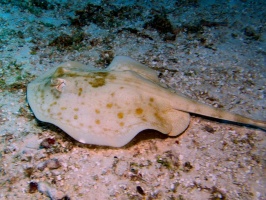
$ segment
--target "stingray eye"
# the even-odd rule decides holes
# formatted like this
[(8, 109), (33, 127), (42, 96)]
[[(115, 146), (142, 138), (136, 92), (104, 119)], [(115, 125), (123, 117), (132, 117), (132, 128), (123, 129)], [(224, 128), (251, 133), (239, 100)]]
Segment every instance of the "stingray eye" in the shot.
[(51, 79), (51, 86), (55, 88), (57, 90), (61, 92), (62, 92), (63, 89), (66, 85), (66, 80), (59, 78), (54, 78), (56, 79)]

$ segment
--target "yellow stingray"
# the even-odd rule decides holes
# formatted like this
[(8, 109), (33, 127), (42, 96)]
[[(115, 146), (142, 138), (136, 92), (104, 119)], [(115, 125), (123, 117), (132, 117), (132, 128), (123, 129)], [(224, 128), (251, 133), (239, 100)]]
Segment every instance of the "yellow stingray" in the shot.
[(75, 62), (66, 62), (57, 67), (50, 70), (29, 84), (27, 90), (27, 95), (28, 101), (35, 115), (39, 120), (54, 124), (62, 129), (68, 134), (80, 142), (84, 143), (117, 147), (125, 145), (141, 131), (147, 129), (154, 129), (170, 136), (175, 136), (180, 134), (188, 127), (190, 120), (190, 113), (194, 113), (206, 116), (240, 123), (253, 125), (265, 129), (266, 127), (266, 122), (251, 119), (208, 106), (179, 95), (160, 84), (155, 71), (127, 57), (117, 55), (108, 68), (101, 70)]

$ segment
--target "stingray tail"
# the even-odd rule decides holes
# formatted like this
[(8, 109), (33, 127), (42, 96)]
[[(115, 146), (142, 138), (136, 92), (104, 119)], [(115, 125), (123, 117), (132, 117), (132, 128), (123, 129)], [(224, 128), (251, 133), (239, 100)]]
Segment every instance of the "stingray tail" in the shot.
[(186, 112), (192, 113), (209, 117), (233, 122), (255, 126), (263, 129), (266, 130), (266, 122), (249, 118), (241, 115), (231, 113), (222, 109), (215, 108), (199, 102), (180, 96), (176, 96), (176, 93), (175, 95), (175, 99), (173, 107), (178, 110)]

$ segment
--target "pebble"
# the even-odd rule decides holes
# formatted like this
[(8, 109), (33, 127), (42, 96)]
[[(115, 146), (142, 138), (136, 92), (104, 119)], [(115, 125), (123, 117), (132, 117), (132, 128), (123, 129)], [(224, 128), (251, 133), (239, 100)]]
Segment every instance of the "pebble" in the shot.
[(28, 192), (31, 193), (35, 193), (38, 189), (38, 183), (34, 182), (30, 182), (29, 184), (29, 188)]
[(32, 149), (38, 149), (39, 148), (39, 144), (40, 144), (38, 140), (38, 138), (33, 136), (31, 139), (29, 139), (27, 144), (26, 145), (27, 148)]
[(39, 164), (37, 167), (39, 170), (43, 171), (46, 167), (52, 170), (53, 169), (57, 169), (62, 166), (59, 160), (55, 158), (48, 160)]
[(55, 188), (48, 183), (46, 182), (39, 182), (38, 185), (38, 191), (45, 195), (51, 199), (60, 199), (64, 198), (64, 196), (63, 192), (56, 190), (56, 188)]
[(52, 147), (55, 143), (55, 139), (53, 138), (48, 138), (44, 139), (40, 144), (40, 147), (43, 148), (47, 149)]
[(46, 164), (49, 169), (57, 169), (62, 166), (61, 165), (61, 164), (58, 159), (54, 158), (55, 159), (51, 159), (47, 161), (46, 160)]

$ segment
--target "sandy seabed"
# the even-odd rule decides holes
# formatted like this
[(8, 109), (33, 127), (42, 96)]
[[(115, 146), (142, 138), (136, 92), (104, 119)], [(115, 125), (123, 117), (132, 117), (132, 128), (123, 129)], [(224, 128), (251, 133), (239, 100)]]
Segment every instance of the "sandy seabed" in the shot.
[(0, 4), (0, 180), (0, 199), (64, 199), (85, 200), (120, 199), (211, 200), (224, 199), (235, 200), (266, 199), (266, 167), (265, 154), (266, 142), (265, 131), (255, 128), (228, 123), (192, 115), (190, 126), (180, 137), (168, 137), (152, 130), (144, 131), (125, 147), (115, 148), (87, 145), (79, 143), (55, 126), (37, 121), (26, 100), (26, 88), (28, 83), (49, 69), (69, 60), (73, 60), (99, 67), (106, 67), (116, 54), (129, 56), (157, 71), (161, 82), (191, 98), (201, 102), (252, 118), (266, 121), (266, 77), (266, 31), (265, 27), (266, 5), (265, 1), (219, 1), (219, 3), (203, 1), (171, 1), (166, 4), (153, 1), (115, 1), (94, 1), (93, 5), (83, 1), (26, 1), (17, 2), (12, 0), (8, 3), (3, 0)]

